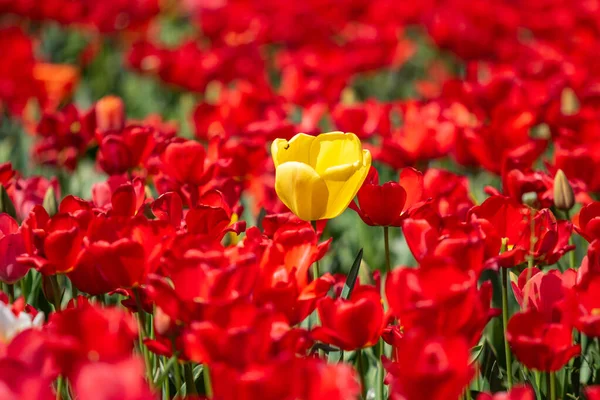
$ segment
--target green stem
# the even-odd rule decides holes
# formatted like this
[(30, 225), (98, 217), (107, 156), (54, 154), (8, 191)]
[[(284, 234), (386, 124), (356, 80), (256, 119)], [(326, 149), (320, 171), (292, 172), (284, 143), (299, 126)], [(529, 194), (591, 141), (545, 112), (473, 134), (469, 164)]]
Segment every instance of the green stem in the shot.
[(57, 275), (53, 275), (48, 279), (50, 279), (53, 295), (53, 299), (52, 299), (54, 307), (56, 312), (60, 312), (61, 310), (61, 293)]
[(73, 284), (72, 287), (72, 295), (73, 303), (76, 307), (77, 305), (77, 298), (79, 294), (78, 290)]
[(146, 317), (145, 312), (142, 305), (141, 299), (141, 295), (138, 287), (135, 288), (133, 288), (133, 296), (135, 300), (137, 308), (138, 308), (139, 323), (140, 327), (143, 337), (150, 337), (147, 335), (146, 326)]
[(384, 369), (382, 358), (384, 354), (384, 349), (385, 347), (383, 339), (380, 338), (378, 345), (379, 347), (379, 351), (378, 372), (379, 376), (378, 377), (378, 384), (379, 382), (378, 388), (377, 399), (385, 399), (385, 382), (384, 384), (385, 376), (385, 367)]
[[(167, 378), (172, 367), (177, 361), (177, 357), (178, 356), (174, 355), (173, 356), (163, 363), (163, 372), (155, 379), (154, 384), (157, 387), (162, 385), (166, 378)], [(168, 385), (168, 379), (167, 380), (167, 387)]]
[(502, 311), (503, 333), (505, 351), (507, 379), (507, 387), (509, 391), (513, 385), (512, 368), (512, 357), (510, 349), (507, 338), (507, 328), (509, 316), (508, 303), (508, 272), (507, 268), (500, 267), (501, 272), (502, 294)]
[(384, 226), (384, 236), (385, 256), (386, 266), (385, 273), (386, 275), (390, 273), (391, 269), (390, 249), (389, 242), (389, 228), (388, 226)]
[(56, 400), (61, 400), (62, 398), (62, 394), (64, 382), (64, 379), (60, 374), (57, 379), (56, 394)]
[[(569, 260), (570, 268), (575, 269), (576, 265), (576, 251), (572, 249), (569, 253)], [(571, 234), (568, 241), (569, 245), (573, 245), (574, 243), (573, 234)], [(571, 218), (569, 210), (565, 211), (567, 221), (571, 221)]]
[(14, 286), (13, 284), (7, 284), (7, 288), (9, 303), (13, 303), (15, 299)]
[(212, 385), (210, 376), (210, 372), (209, 368), (207, 364), (203, 364), (203, 378), (205, 390), (205, 395), (208, 399), (212, 399), (213, 397)]
[(356, 352), (356, 368), (360, 378), (361, 388), (362, 398), (366, 400), (366, 394), (367, 390), (366, 388), (365, 373), (366, 371), (364, 370), (362, 349), (358, 349)]
[(138, 326), (141, 326), (138, 330), (139, 351), (143, 355), (147, 379), (149, 383), (153, 382), (152, 375), (152, 370), (149, 357), (148, 350), (143, 342), (144, 339), (143, 330), (141, 327), (142, 323), (138, 314)]
[(550, 372), (548, 376), (548, 386), (549, 386), (548, 390), (550, 394), (550, 400), (555, 400), (557, 399), (556, 394), (557, 389), (556, 388), (556, 372)]
[(177, 397), (177, 393), (181, 395), (182, 382), (181, 378), (180, 367), (178, 362), (176, 362), (173, 366), (174, 372), (176, 389), (175, 392), (175, 397)]
[(28, 302), (28, 295), (27, 286), (25, 280), (26, 280), (25, 277), (20, 280), (21, 295), (24, 299), (27, 304)]
[(196, 395), (197, 393), (196, 387), (194, 379), (192, 366), (191, 363), (185, 363), (184, 366), (184, 372), (186, 384), (186, 395)]
[[(320, 274), (319, 271), (319, 262), (318, 260), (314, 262), (312, 266), (312, 274), (313, 280), (319, 279), (318, 278)], [(311, 221), (311, 223), (316, 234), (317, 230), (317, 221)]]

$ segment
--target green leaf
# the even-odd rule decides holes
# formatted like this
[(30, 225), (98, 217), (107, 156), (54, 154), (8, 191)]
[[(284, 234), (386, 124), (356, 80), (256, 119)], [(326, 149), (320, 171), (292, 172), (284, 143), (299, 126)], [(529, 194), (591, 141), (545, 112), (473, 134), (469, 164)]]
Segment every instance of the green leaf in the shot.
[(54, 189), (51, 185), (47, 190), (44, 196), (43, 203), (43, 207), (48, 213), (51, 216), (55, 215), (58, 211), (58, 206)]
[(363, 249), (361, 248), (358, 253), (355, 259), (350, 271), (348, 275), (342, 291), (341, 297), (344, 299), (348, 299), (354, 287), (359, 271), (362, 259)]
[(0, 185), (0, 212), (5, 213), (9, 215), (16, 220), (16, 211), (14, 205), (9, 197), (7, 192), (3, 185)]

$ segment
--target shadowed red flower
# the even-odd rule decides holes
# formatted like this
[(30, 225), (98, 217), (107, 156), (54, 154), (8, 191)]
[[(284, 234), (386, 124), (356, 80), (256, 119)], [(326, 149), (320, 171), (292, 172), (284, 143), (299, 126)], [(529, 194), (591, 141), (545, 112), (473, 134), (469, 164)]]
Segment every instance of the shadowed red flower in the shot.
[(311, 332), (312, 337), (316, 340), (335, 346), (348, 351), (373, 346), (380, 339), (384, 321), (384, 313), (381, 298), (377, 289), (371, 286), (358, 286), (353, 291), (349, 300), (339, 298), (335, 300), (327, 296), (318, 302), (317, 308), (321, 323), (321, 326), (314, 328)]
[(557, 371), (563, 367), (570, 359), (578, 355), (581, 350), (580, 345), (573, 345), (572, 328), (569, 324), (548, 322), (543, 312), (532, 308), (526, 311), (514, 314), (509, 321), (506, 334), (508, 342), (517, 359), (528, 368), (546, 372)]
[(409, 332), (400, 340), (395, 353), (401, 355), (396, 362), (388, 362), (386, 368), (388, 375), (387, 379), (391, 386), (390, 400), (419, 400), (423, 399), (438, 400), (445, 400), (458, 398), (472, 378), (474, 369), (470, 361), (469, 345), (462, 337), (429, 337), (425, 330), (417, 329)]
[(357, 193), (358, 205), (353, 202), (350, 203), (349, 207), (358, 213), (358, 214), (365, 223), (372, 226), (400, 226), (402, 222), (409, 214), (412, 208), (422, 200), (423, 190), (423, 177), (420, 172), (412, 168), (404, 168), (400, 174), (400, 178), (399, 183), (393, 182), (388, 182), (382, 185), (378, 185), (378, 174), (376, 168), (372, 167), (365, 181)]
[(477, 400), (535, 400), (535, 392), (530, 386), (520, 385), (514, 387), (508, 392), (501, 392), (493, 394), (484, 393), (480, 393), (476, 399)]
[(29, 266), (17, 262), (17, 257), (25, 252), (25, 241), (17, 223), (12, 217), (4, 213), (0, 213), (0, 281), (7, 283), (12, 284), (24, 277), (29, 269)]
[(127, 127), (120, 131), (110, 131), (107, 135), (97, 130), (96, 135), (100, 146), (96, 160), (100, 168), (109, 175), (116, 175), (125, 173), (134, 168), (144, 166), (155, 146), (154, 129), (148, 126), (137, 126), (133, 125)]

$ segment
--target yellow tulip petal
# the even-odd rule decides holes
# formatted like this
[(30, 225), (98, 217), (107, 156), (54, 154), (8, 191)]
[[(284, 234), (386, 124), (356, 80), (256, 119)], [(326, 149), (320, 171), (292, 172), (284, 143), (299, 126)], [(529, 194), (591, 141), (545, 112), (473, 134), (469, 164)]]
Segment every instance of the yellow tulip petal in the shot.
[(318, 175), (314, 169), (305, 163), (293, 161), (289, 161), (281, 164), (276, 169), (276, 175), (275, 188), (278, 195), (282, 202), (295, 214), (301, 219), (307, 221), (317, 220), (321, 218), (326, 211), (329, 195), (328, 189), (324, 180)]
[(361, 165), (351, 177), (345, 181), (340, 181), (326, 180), (329, 193), (329, 199), (326, 212), (324, 214), (320, 219), (331, 219), (338, 216), (348, 207), (349, 203), (353, 200), (368, 174), (371, 164), (371, 153), (367, 150), (363, 150), (362, 155), (362, 161)]
[(289, 141), (282, 139), (276, 139), (271, 146), (271, 153), (275, 167), (277, 167), (285, 162), (292, 161), (303, 162), (301, 163), (309, 164), (309, 157), (311, 146), (315, 138), (314, 136), (309, 135), (302, 133), (298, 133)]
[(360, 163), (362, 160), (362, 146), (359, 138), (353, 133), (332, 132), (318, 135), (311, 144), (310, 155), (310, 164), (317, 172), (320, 175), (324, 174), (327, 169), (337, 166), (347, 164), (353, 164), (358, 161)]
[(338, 181), (345, 181), (349, 179), (361, 166), (361, 162), (357, 161), (352, 164), (348, 164), (333, 166), (326, 169), (321, 175), (322, 178), (327, 181), (329, 180)]

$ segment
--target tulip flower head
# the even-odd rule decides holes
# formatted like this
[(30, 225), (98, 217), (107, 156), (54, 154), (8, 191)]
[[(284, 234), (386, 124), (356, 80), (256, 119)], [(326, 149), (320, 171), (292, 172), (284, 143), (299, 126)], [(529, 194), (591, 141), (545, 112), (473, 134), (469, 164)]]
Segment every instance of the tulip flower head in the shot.
[(335, 218), (343, 212), (356, 195), (367, 175), (371, 164), (371, 153), (367, 150), (363, 150), (359, 139), (354, 133), (330, 132), (315, 136), (299, 133), (290, 140), (278, 139), (273, 142), (271, 151), (276, 171), (275, 189), (282, 202), (302, 220), (309, 221)]

